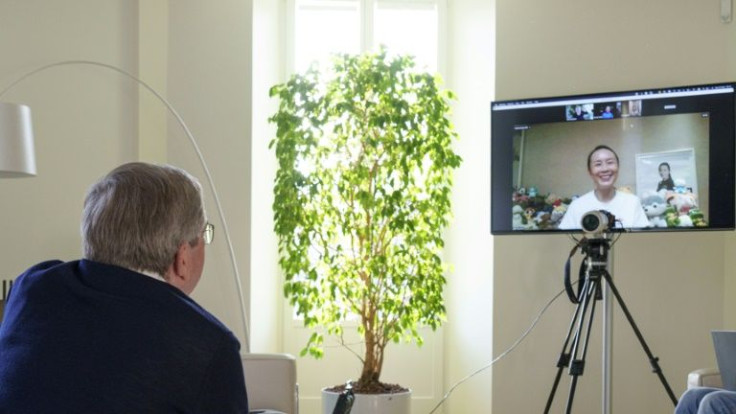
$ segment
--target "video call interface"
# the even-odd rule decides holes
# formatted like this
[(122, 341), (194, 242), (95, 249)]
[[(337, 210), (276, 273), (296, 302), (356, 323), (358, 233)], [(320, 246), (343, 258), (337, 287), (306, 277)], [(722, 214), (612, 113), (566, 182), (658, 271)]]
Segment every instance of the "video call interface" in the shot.
[(550, 232), (574, 230), (564, 218), (577, 199), (577, 211), (598, 188), (588, 166), (588, 158), (594, 148), (603, 145), (613, 150), (618, 159), (617, 166), (606, 172), (606, 179), (614, 180), (616, 194), (625, 193), (629, 204), (622, 214), (636, 214), (637, 220), (617, 220), (616, 227), (645, 231), (714, 229), (733, 228), (734, 112), (734, 89), (732, 84), (724, 84), (608, 94), (520, 101), (493, 102), (492, 110), (492, 233)]

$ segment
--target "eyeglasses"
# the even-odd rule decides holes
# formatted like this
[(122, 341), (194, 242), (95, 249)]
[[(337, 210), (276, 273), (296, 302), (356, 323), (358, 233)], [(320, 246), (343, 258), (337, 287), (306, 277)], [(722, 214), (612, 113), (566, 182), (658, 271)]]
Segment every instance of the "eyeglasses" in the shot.
[(212, 243), (214, 236), (214, 225), (208, 222), (207, 222), (202, 233), (203, 239), (205, 244), (208, 245)]

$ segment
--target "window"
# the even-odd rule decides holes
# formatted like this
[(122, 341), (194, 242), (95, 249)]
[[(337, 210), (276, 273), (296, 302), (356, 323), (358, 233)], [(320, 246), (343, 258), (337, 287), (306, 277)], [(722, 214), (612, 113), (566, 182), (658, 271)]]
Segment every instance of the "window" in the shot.
[(296, 0), (293, 41), (294, 47), (294, 69), (299, 72), (303, 71), (314, 61), (323, 62), (327, 61), (332, 53), (357, 53), (361, 52), (360, 19), (360, 12), (359, 1), (321, 0)]
[(322, 65), (329, 61), (331, 55), (335, 53), (349, 53), (353, 54), (376, 49), (382, 44), (386, 46), (391, 54), (412, 54), (415, 58), (418, 69), (437, 72), (440, 68), (440, 0), (292, 0), (292, 21), (290, 25), (293, 29), (290, 39), (290, 48), (291, 68), (297, 72), (305, 71), (314, 61)]

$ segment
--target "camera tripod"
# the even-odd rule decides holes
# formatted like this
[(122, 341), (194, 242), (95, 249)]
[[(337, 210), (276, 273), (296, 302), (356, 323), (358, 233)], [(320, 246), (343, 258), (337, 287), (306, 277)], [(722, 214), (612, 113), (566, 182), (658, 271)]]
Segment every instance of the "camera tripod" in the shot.
[(575, 394), (578, 378), (584, 373), (585, 362), (594, 316), (597, 301), (602, 299), (602, 283), (606, 282), (625, 315), (649, 360), (652, 367), (653, 372), (657, 374), (669, 397), (676, 406), (677, 399), (663, 374), (659, 364), (659, 359), (653, 355), (616, 287), (607, 269), (608, 255), (610, 248), (609, 238), (601, 238), (583, 239), (573, 251), (580, 247), (586, 256), (581, 267), (585, 266), (585, 275), (580, 277), (583, 285), (579, 287), (577, 296), (573, 293), (571, 287), (566, 283), (567, 292), (572, 302), (577, 304), (563, 346), (557, 365), (558, 370), (546, 405), (544, 413), (549, 413), (564, 368), (569, 367), (569, 375), (572, 377), (566, 406), (566, 414), (570, 414)]

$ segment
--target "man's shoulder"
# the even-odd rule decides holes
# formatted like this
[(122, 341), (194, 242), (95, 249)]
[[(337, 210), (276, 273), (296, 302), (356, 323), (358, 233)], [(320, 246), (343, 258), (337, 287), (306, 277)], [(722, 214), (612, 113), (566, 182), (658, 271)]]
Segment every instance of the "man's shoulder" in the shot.
[[(63, 296), (66, 300), (76, 303), (106, 302), (106, 308), (111, 312), (125, 312), (127, 319), (150, 320), (151, 310), (155, 307), (157, 326), (167, 325), (170, 329), (177, 325), (182, 331), (193, 331), (204, 340), (219, 337), (228, 342), (237, 340), (231, 331), (217, 318), (193, 299), (175, 287), (134, 271), (116, 266), (83, 259), (69, 262), (53, 260), (40, 263), (31, 267), (16, 279), (13, 288), (22, 297), (44, 297), (39, 303), (49, 307)], [(64, 295), (58, 295), (61, 290)]]
[(238, 349), (240, 345), (238, 340), (229, 328), (221, 321), (191, 298), (187, 298), (183, 303), (190, 309), (189, 316), (192, 323), (199, 327), (204, 333), (204, 331), (208, 332), (208, 335), (215, 335), (220, 336), (227, 342), (234, 341), (237, 345)]
[(74, 262), (65, 262), (58, 260), (48, 260), (37, 264), (30, 267), (18, 276), (14, 282), (13, 286), (17, 289), (22, 284), (35, 284), (40, 282), (50, 281), (54, 278), (43, 277), (52, 274), (66, 274), (73, 273)]
[(48, 271), (59, 267), (63, 268), (73, 263), (71, 262), (63, 262), (60, 260), (47, 260), (32, 266), (26, 270), (23, 274), (33, 274)]

